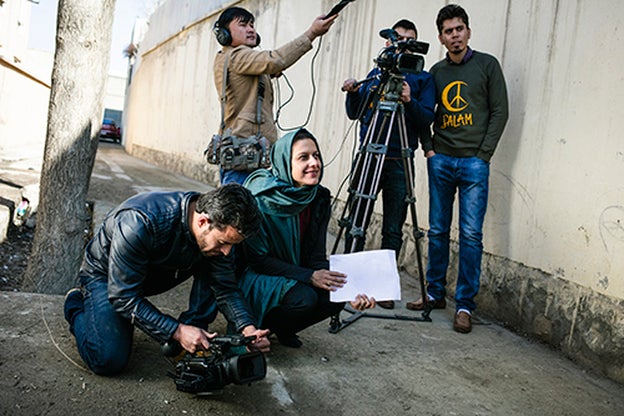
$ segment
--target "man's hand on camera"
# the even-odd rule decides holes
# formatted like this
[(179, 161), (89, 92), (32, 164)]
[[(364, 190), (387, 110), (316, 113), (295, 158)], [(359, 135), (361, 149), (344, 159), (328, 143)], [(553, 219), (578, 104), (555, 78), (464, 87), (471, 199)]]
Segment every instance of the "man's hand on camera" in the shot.
[(374, 298), (368, 298), (368, 296), (364, 294), (359, 294), (358, 296), (357, 294), (355, 301), (353, 301), (349, 302), (351, 307), (356, 310), (362, 311), (366, 309), (372, 308), (376, 306), (376, 302)]
[(341, 90), (347, 92), (355, 92), (357, 91), (359, 87), (357, 84), (357, 80), (353, 78), (347, 78), (343, 83)]
[(331, 26), (335, 21), (338, 16), (337, 14), (323, 21), (324, 15), (316, 18), (312, 23), (310, 27), (306, 30), (305, 35), (312, 41), (328, 32), (328, 31)]
[(210, 344), (209, 341), (213, 338), (217, 336), (217, 333), (211, 333), (200, 328), (180, 323), (177, 328), (172, 337), (174, 340), (178, 341), (183, 348), (190, 353), (194, 353), (199, 350), (207, 350)]
[(250, 325), (243, 328), (242, 333), (245, 336), (254, 336), (257, 338), (247, 347), (251, 350), (266, 353), (270, 351), (270, 342), (267, 337), (270, 335), (270, 331), (266, 329), (257, 329), (254, 325)]
[(402, 102), (406, 103), (411, 101), (411, 90), (409, 84), (405, 81), (403, 81), (402, 90), (400, 98)]

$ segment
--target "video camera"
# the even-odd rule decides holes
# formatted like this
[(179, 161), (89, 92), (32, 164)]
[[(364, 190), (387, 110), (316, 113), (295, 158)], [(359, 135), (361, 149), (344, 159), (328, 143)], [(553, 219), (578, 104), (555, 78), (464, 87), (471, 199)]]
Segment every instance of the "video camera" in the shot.
[[(193, 354), (187, 352), (180, 361), (176, 362), (175, 373), (167, 373), (175, 382), (177, 390), (200, 395), (219, 394), (227, 384), (232, 383), (239, 385), (247, 384), (263, 379), (266, 374), (266, 362), (263, 352), (250, 352), (238, 355), (232, 351), (232, 347), (249, 346), (256, 336), (245, 337), (241, 335), (215, 337), (210, 342), (209, 351), (200, 351)], [(165, 343), (162, 348), (165, 355), (170, 356), (177, 355), (176, 351), (181, 352), (181, 347), (176, 343)]]
[(383, 29), (378, 34), (383, 38), (388, 40), (392, 43), (381, 51), (375, 60), (375, 62), (382, 71), (398, 74), (405, 72), (412, 73), (420, 73), (424, 68), (424, 56), (428, 51), (429, 47), (428, 43), (416, 41), (415, 39), (403, 40), (398, 40), (398, 33), (392, 29)]

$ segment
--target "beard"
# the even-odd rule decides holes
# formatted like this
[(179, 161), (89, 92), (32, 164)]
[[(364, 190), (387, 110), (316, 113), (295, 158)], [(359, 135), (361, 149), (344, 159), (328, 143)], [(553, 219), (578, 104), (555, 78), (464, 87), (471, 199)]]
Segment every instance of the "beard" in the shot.
[(210, 256), (220, 256), (224, 254), (221, 251), (215, 248), (210, 244), (208, 236), (211, 230), (209, 228), (208, 230), (204, 230), (197, 240), (198, 246), (200, 251), (202, 255), (207, 257)]

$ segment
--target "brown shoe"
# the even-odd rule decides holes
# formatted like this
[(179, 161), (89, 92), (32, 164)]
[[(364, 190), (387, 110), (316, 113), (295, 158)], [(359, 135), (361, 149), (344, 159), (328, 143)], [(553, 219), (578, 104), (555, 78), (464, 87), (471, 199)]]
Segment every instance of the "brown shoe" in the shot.
[(387, 309), (394, 309), (395, 305), (394, 301), (392, 300), (388, 300), (390, 301), (379, 301), (375, 303), (382, 308)]
[(471, 315), (464, 311), (461, 311), (457, 313), (456, 312), (453, 324), (453, 328), (456, 332), (463, 333), (467, 333), (471, 332), (472, 328)]
[[(406, 308), (410, 310), (420, 311), (424, 309), (424, 303), (422, 298), (415, 301), (409, 302), (406, 303)], [(428, 302), (432, 309), (444, 309), (446, 306), (446, 302), (445, 298), (435, 300), (429, 300)]]

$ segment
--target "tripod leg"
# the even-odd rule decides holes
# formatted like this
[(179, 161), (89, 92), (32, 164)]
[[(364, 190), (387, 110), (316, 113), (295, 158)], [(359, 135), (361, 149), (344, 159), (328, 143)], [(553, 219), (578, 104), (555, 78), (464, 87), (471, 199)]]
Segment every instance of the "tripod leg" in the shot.
[[(352, 169), (349, 194), (342, 217), (339, 221), (341, 227), (332, 252), (335, 253), (345, 227), (348, 227), (345, 239), (345, 253), (351, 253), (359, 250), (358, 243), (363, 242), (376, 197), (392, 126), (395, 120), (395, 112), (382, 114), (381, 110), (376, 110), (357, 158)], [(340, 320), (340, 313), (331, 317), (329, 332), (334, 334), (364, 316), (362, 313), (356, 313), (343, 321)], [(385, 137), (381, 134), (387, 130)]]
[(351, 188), (354, 198), (349, 213), (349, 221), (350, 227), (345, 246), (345, 253), (357, 252), (363, 249), (366, 231), (377, 196), (380, 179), (390, 134), (383, 136), (383, 131), (391, 132), (387, 127), (392, 125), (394, 118), (394, 113), (383, 113), (377, 110), (367, 133), (367, 140), (361, 147), (360, 153), (363, 162), (355, 172), (352, 182), (358, 184)]
[[(362, 180), (363, 176), (361, 173), (368, 170), (371, 163), (370, 158), (372, 156), (365, 151), (373, 139), (373, 129), (368, 129), (363, 141), (358, 151), (348, 176), (349, 180), (348, 196), (338, 222), (340, 228), (332, 250), (332, 254), (336, 253), (344, 231), (348, 231), (345, 233), (348, 237), (352, 230), (353, 220), (353, 212), (358, 197), (367, 184)], [(376, 126), (380, 115), (377, 111), (373, 116), (371, 125)], [(344, 252), (350, 252), (347, 248)]]
[(430, 320), (429, 316), (432, 308), (429, 304), (428, 298), (426, 290), (424, 269), (423, 264), (421, 248), (422, 237), (425, 236), (418, 226), (416, 206), (416, 199), (414, 191), (414, 184), (415, 172), (413, 158), (413, 153), (409, 146), (405, 121), (403, 114), (399, 121), (399, 127), (401, 139), (403, 164), (407, 192), (406, 199), (409, 204), (409, 208), (412, 222), (412, 229), (416, 253), (420, 287), (424, 305), (423, 318)]
[(346, 215), (347, 210), (348, 212), (348, 207), (352, 204), (353, 194), (349, 191), (349, 195), (345, 203), (340, 219), (338, 220), (339, 228), (333, 247), (331, 253), (334, 254), (336, 253), (345, 228), (350, 228), (349, 221)]
[[(395, 74), (381, 84), (378, 91), (383, 91), (370, 124), (352, 173), (349, 201), (344, 212), (349, 214), (342, 217), (350, 228), (347, 233), (352, 239), (351, 244), (346, 244), (345, 253), (350, 253), (356, 250), (358, 241), (363, 241), (378, 191), (382, 171), (390, 138), (398, 115), (398, 127), (402, 149), (410, 151), (402, 103), (397, 100), (385, 100), (384, 97), (399, 96), (402, 88), (404, 77)], [(415, 204), (413, 179), (414, 175), (410, 164), (411, 160), (411, 153), (404, 157), (404, 175), (407, 187), (407, 193), (412, 215), (412, 221), (414, 225), (418, 266), (422, 293), (426, 300), (426, 292), (420, 247), (420, 233), (417, 223)], [(329, 333), (336, 333), (348, 325), (362, 317), (371, 317), (387, 319), (403, 319), (430, 322), (429, 309), (424, 312), (422, 319), (412, 317), (390, 316), (384, 315), (380, 316), (358, 312), (341, 323), (339, 313), (331, 318)], [(380, 115), (383, 115), (382, 123), (378, 123)], [(337, 239), (334, 252), (338, 243)]]
[(362, 312), (356, 312), (349, 317), (341, 321), (340, 322), (339, 315), (334, 315), (331, 319), (329, 332), (334, 334), (340, 331), (353, 323), (359, 319), (367, 316)]
[[(359, 183), (360, 173), (364, 168), (367, 163), (366, 156), (361, 149), (369, 144), (372, 136), (370, 129), (366, 134), (361, 147), (357, 154), (348, 177), (349, 181), (348, 196), (340, 217), (338, 221), (339, 229), (334, 245), (332, 249), (332, 254), (336, 253), (344, 231), (347, 230), (347, 234), (351, 230), (352, 220), (350, 213), (351, 213), (354, 201), (356, 190), (360, 188), (361, 184)], [(373, 118), (372, 123), (375, 124), (377, 123), (378, 114), (376, 113)]]

